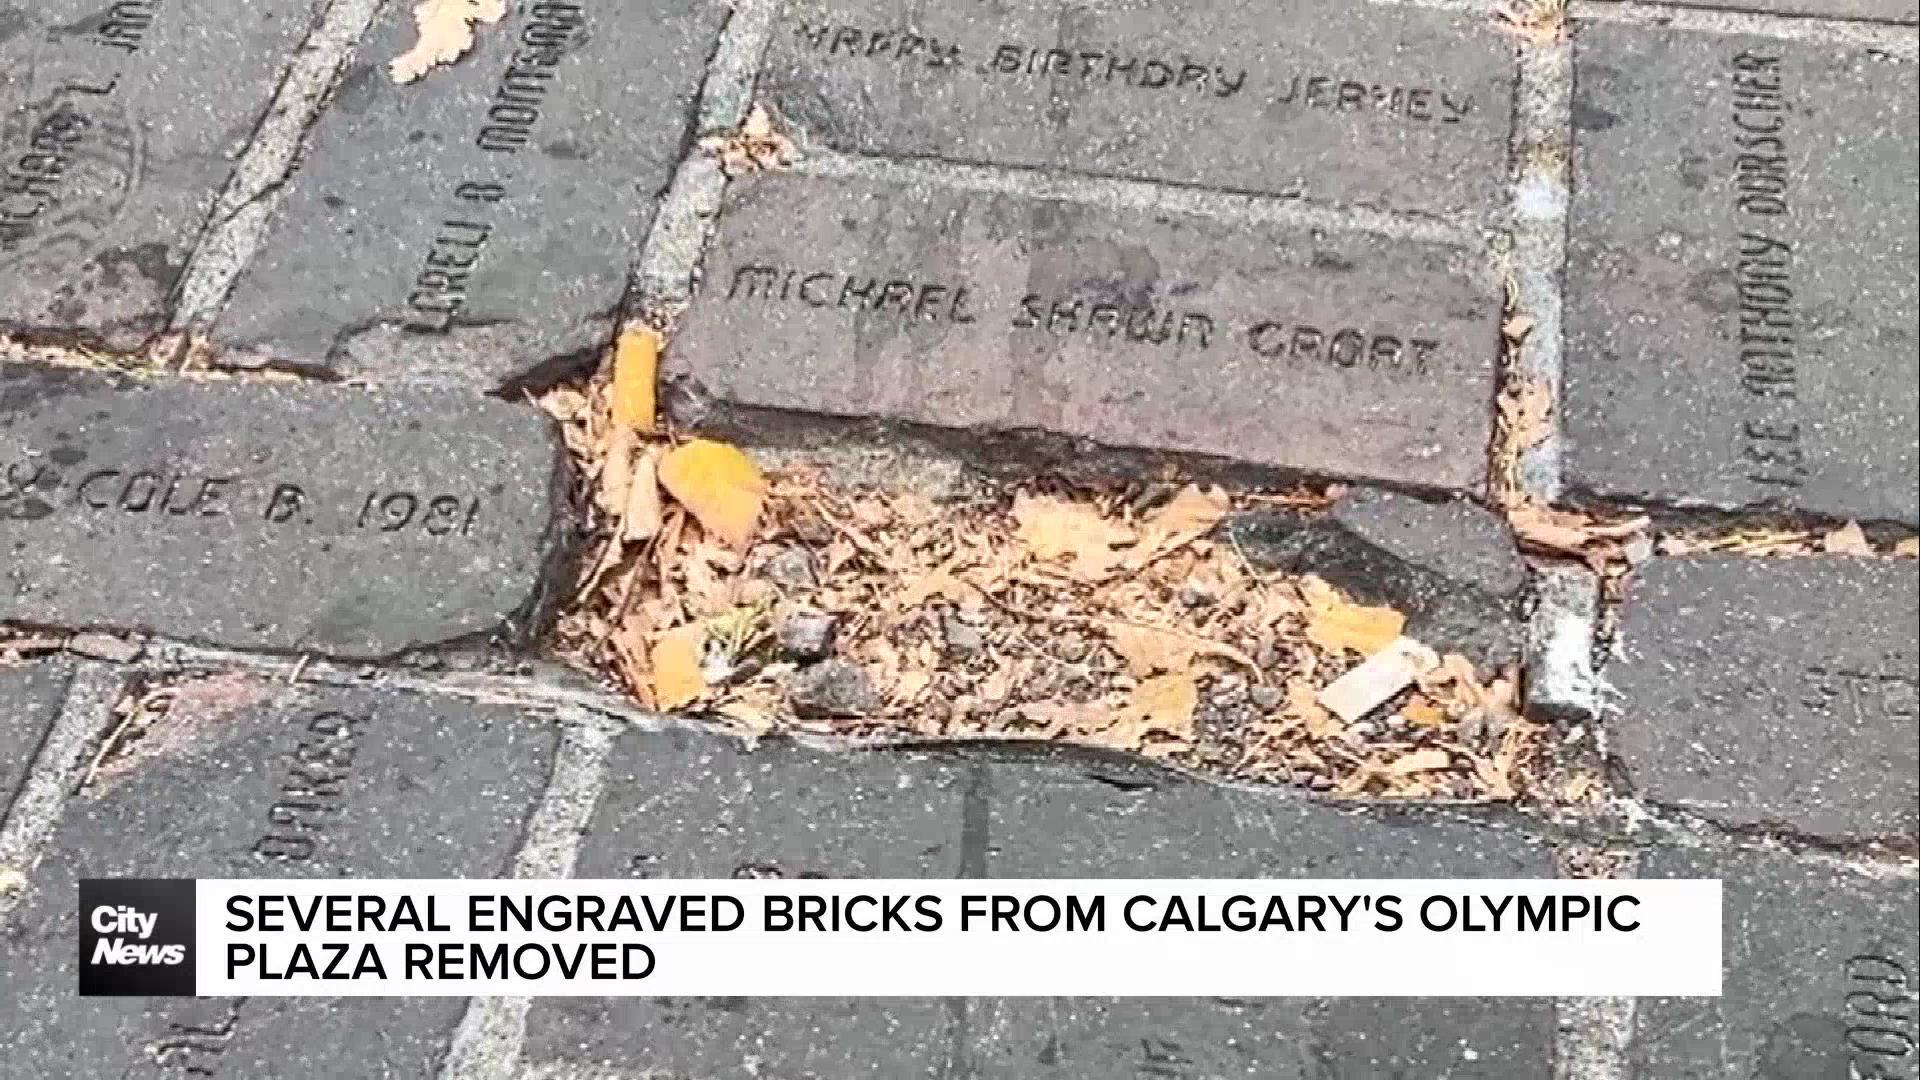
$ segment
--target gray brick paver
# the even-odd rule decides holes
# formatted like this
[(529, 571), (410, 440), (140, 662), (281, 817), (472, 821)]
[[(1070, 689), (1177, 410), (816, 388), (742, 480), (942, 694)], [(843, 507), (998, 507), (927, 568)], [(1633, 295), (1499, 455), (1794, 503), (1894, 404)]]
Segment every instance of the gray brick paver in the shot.
[[(439, 702), (406, 693), (285, 687), (263, 681), (229, 713), (169, 718), (191, 729), (162, 753), (71, 802), (0, 942), (0, 1026), (9, 1044), (0, 1075), (38, 1078), (161, 1077), (193, 1066), (245, 1080), (332, 1080), (348, 1076), (428, 1077), (445, 1051), (465, 1004), (460, 998), (377, 999), (277, 998), (265, 999), (75, 998), (75, 884), (81, 877), (506, 877), (528, 816), (547, 781), (557, 740), (555, 727), (504, 708)], [(232, 1028), (223, 1038), (185, 1040), (203, 1048), (156, 1055), (185, 1025)], [(338, 795), (313, 794), (331, 785)]]
[(367, 391), (297, 383), (121, 382), (91, 373), (8, 364), (0, 374), (0, 619), (53, 625), (147, 631), (211, 644), (350, 657), (377, 657), (475, 635), (528, 631), (549, 584), (566, 511), (566, 456), (548, 418), (533, 408), (443, 391)]
[(134, 348), (165, 327), (170, 300), (196, 238), (295, 49), (307, 31), (315, 9), (307, 0), (135, 0), (111, 4), (95, 0), (29, 0), (0, 7), (0, 252), (0, 332), (24, 331), (85, 337), (120, 351)]

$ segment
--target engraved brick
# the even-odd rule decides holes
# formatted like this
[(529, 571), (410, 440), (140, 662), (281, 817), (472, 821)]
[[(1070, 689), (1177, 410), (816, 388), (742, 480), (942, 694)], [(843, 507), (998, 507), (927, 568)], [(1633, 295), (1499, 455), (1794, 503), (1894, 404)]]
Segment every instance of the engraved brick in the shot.
[(1125, 0), (1095, 6), (1050, 0), (998, 3), (989, 19), (962, 5), (877, 0), (811, 1), (792, 5), (777, 28), (759, 89), (812, 138), (838, 150), (1063, 170), (1428, 212), (1487, 211), (1500, 201), (1510, 123), (1513, 47), (1484, 13), (1352, 4), (1334, 18), (1308, 0), (1220, 3)]
[(525, 633), (538, 621), (564, 521), (566, 460), (549, 420), (532, 408), (446, 391), (371, 392), (309, 384), (208, 382), (115, 383), (101, 376), (15, 365), (0, 365), (0, 620), (149, 632), (221, 645), (371, 658), (473, 635)]
[(1453, 488), (1480, 484), (1489, 432), (1499, 300), (1477, 257), (1463, 249), (1356, 234), (1340, 236), (937, 187), (763, 176), (732, 185), (700, 292), (670, 353), (670, 374), (705, 392), (672, 396), (687, 420), (720, 423), (730, 410), (790, 410), (994, 432), (1033, 428), (1113, 446), (1212, 455), (1259, 465)]
[(7, 1075), (151, 1078), (204, 1075), (300, 1080), (354, 1076), (432, 1077), (466, 1005), (461, 998), (363, 999), (295, 998), (217, 999), (75, 998), (75, 894), (80, 877), (490, 878), (507, 876), (524, 828), (548, 778), (557, 739), (553, 725), (500, 708), (394, 692), (300, 688), (265, 680), (228, 686), (223, 703), (173, 712), (142, 739), (149, 756), (109, 770), (95, 792), (73, 799), (0, 946), (0, 1029), (8, 1040)]
[(1699, 557), (1652, 561), (1630, 580), (1620, 632), (1621, 656), (1603, 672), (1621, 696), (1613, 743), (1639, 796), (1652, 802), (1681, 806), (1731, 824), (1782, 823), (1800, 832), (1839, 836), (1913, 833), (1920, 823), (1920, 753), (1915, 734), (1920, 718), (1915, 627), (1920, 618), (1920, 586), (1911, 561), (1842, 557), (1765, 560)]
[[(677, 733), (626, 735), (608, 766), (606, 793), (589, 827), (574, 874), (582, 878), (874, 877), (879, 878), (953, 877), (960, 873), (964, 772), (951, 764), (909, 754), (828, 755), (772, 742), (751, 753), (728, 741)], [(535, 1067), (557, 1062), (698, 1077), (806, 1076), (911, 1080), (941, 1076), (952, 1038), (947, 1004), (927, 999), (751, 999), (544, 998), (536, 1000), (528, 1019), (524, 1058)]]
[[(995, 765), (986, 787), (988, 876), (1086, 878), (1548, 878), (1555, 875), (1547, 847), (1517, 833), (1422, 813), (1358, 814), (1266, 794), (1172, 780), (1163, 773), (1147, 782), (1103, 783), (1082, 767)], [(1328, 1076), (1447, 1076), (1485, 1080), (1530, 1080), (1550, 1073), (1554, 1017), (1551, 1002), (1519, 999), (1352, 999), (1059, 1000), (999, 999), (972, 1003), (978, 1075), (984, 1080), (1098, 1080), (1120, 1076), (1255, 1076), (1299, 1080)]]
[(60, 708), (71, 673), (71, 665), (39, 663), (12, 667), (0, 663), (0, 821), (4, 821), (8, 808), (17, 796), (48, 731)]
[(1920, 351), (1913, 331), (1920, 311), (1920, 223), (1912, 194), (1920, 178), (1915, 64), (1866, 48), (1593, 22), (1578, 26), (1564, 412), (1567, 482), (1575, 495), (1693, 506), (1784, 509), (1912, 523), (1920, 519)]
[[(685, 733), (624, 735), (609, 766), (607, 794), (589, 827), (576, 872), (580, 877), (1141, 877), (1380, 876), (1547, 877), (1553, 872), (1546, 848), (1514, 834), (1421, 815), (1373, 818), (1210, 786), (1171, 783), (1166, 773), (1135, 765), (1124, 789), (1089, 778), (1086, 766), (898, 753), (832, 754), (772, 743), (753, 750)], [(1547, 1002), (1418, 1001), (1272, 1002), (1057, 1000), (748, 1000), (540, 999), (528, 1017), (526, 1063), (536, 1071), (608, 1067), (694, 1076), (939, 1077), (952, 1060), (969, 1061), (982, 1079), (1102, 1080), (1121, 1075), (1246, 1075), (1307, 1080), (1299, 1039), (1355, 1075), (1451, 1075), (1491, 1080), (1545, 1075), (1553, 1015)]]
[(694, 98), (728, 6), (720, 0), (636, 3), (585, 0), (511, 4), (505, 21), (481, 31), (471, 54), (413, 84), (394, 85), (384, 65), (415, 37), (410, 4), (388, 4), (316, 130), (262, 249), (239, 280), (214, 337), (244, 355), (371, 375), (432, 373), (487, 384), (509, 381), (554, 358), (578, 354), (606, 342), (658, 199), (689, 139)]
[(75, 332), (114, 349), (133, 349), (164, 327), (171, 291), (238, 153), (267, 105), (283, 69), (307, 29), (315, 7), (309, 0), (228, 0), (195, 4), (172, 0), (36, 0), (0, 6), (0, 332)]
[(1642, 854), (1638, 875), (1645, 878), (1717, 878), (1723, 887), (1723, 994), (1717, 998), (1643, 998), (1636, 1004), (1633, 1046), (1634, 1076), (1791, 1078), (1914, 1077), (1920, 1052), (1920, 887), (1910, 873), (1864, 873), (1802, 858), (1778, 850), (1664, 849)]

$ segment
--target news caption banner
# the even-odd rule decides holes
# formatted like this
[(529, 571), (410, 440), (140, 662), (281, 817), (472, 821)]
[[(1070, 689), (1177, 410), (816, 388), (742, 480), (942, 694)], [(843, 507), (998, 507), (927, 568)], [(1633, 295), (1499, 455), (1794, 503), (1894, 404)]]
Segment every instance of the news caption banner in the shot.
[(1914, 238), (1920, 227), (1912, 193), (1920, 182), (1920, 81), (1915, 62), (1878, 48), (1584, 21), (1575, 30), (1574, 169), (1567, 274), (1564, 416), (1567, 484), (1574, 495), (1733, 509), (1769, 509), (1915, 524), (1920, 515), (1913, 477), (1920, 468), (1920, 280)]
[(413, 4), (387, 3), (319, 121), (260, 251), (241, 275), (211, 334), (234, 363), (271, 361), (371, 379), (430, 374), (498, 384), (522, 377), (548, 360), (586, 354), (607, 342), (660, 195), (688, 144), (694, 99), (728, 7), (717, 0), (686, 3), (519, 2), (459, 62), (407, 86), (394, 84), (384, 65), (414, 41)]
[[(71, 799), (0, 945), (0, 1029), (9, 1033), (5, 1075), (28, 1077), (182, 1076), (263, 1077), (429, 1076), (443, 1058), (464, 1008), (460, 998), (78, 998), (82, 926), (75, 902), (81, 880), (272, 877), (327, 880), (411, 876), (506, 878), (552, 769), (559, 729), (548, 720), (504, 709), (390, 691), (324, 690), (261, 679), (214, 707), (202, 706), (153, 746), (136, 745), (128, 759), (108, 762), (94, 784)], [(91, 934), (101, 970), (150, 964), (164, 971), (164, 948), (179, 937), (141, 939), (140, 903), (116, 902)]]
[(987, 431), (1042, 430), (1117, 447), (1140, 447), (1435, 487), (1474, 490), (1484, 478), (1500, 308), (1499, 293), (1481, 255), (1464, 247), (1121, 209), (928, 184), (763, 174), (730, 185), (699, 291), (669, 354), (667, 374), (683, 391), (666, 398), (686, 423), (752, 433), (773, 410)]
[(1920, 828), (1920, 645), (1914, 634), (1920, 611), (1920, 582), (1910, 561), (1844, 556), (1772, 559), (1703, 556), (1650, 560), (1629, 579), (1609, 682), (1619, 694), (1620, 713), (1612, 722), (1612, 745), (1634, 794), (1654, 804), (1681, 808), (1737, 829), (1777, 825), (1836, 841), (1913, 836)]
[(191, 5), (167, 0), (35, 0), (6, 7), (5, 33), (0, 33), (0, 107), (0, 332), (78, 336), (111, 350), (133, 350), (166, 326), (171, 295), (239, 150), (246, 144), (315, 13), (309, 0), (225, 0)]
[(1487, 213), (1503, 200), (1515, 48), (1479, 11), (1354, 5), (1333, 19), (1309, 0), (1270, 3), (1126, 0), (1091, 7), (1052, 0), (1011, 0), (984, 20), (968, 9), (882, 0), (802, 0), (783, 9), (757, 89), (807, 140), (839, 151), (1084, 173), (1433, 214)]
[[(992, 893), (991, 878), (1552, 877), (1551, 852), (1537, 840), (1515, 832), (1455, 823), (1436, 813), (1358, 814), (1204, 786), (1117, 774), (1105, 782), (1072, 763), (1002, 762), (903, 753), (825, 754), (771, 743), (751, 752), (709, 737), (633, 733), (621, 737), (608, 766), (606, 792), (589, 825), (575, 870), (580, 878), (704, 879), (970, 878)], [(1363, 1075), (1394, 1066), (1422, 1076), (1464, 1067), (1470, 1050), (1481, 1076), (1518, 1080), (1546, 1075), (1554, 1020), (1549, 1001), (1512, 999), (1264, 1001), (1102, 998), (1065, 1000), (974, 999), (541, 998), (528, 1014), (524, 1054), (530, 1067), (592, 1067), (634, 1062), (672, 1074), (736, 1076), (754, 1060), (780, 1061), (802, 1075), (932, 1076), (948, 1060), (972, 1061), (981, 1076), (1293, 1076), (1306, 1067), (1300, 1048)]]
[(296, 382), (134, 381), (66, 369), (7, 363), (0, 372), (0, 621), (158, 633), (199, 643), (369, 659), (481, 635), (517, 636), (531, 630), (548, 595), (567, 521), (565, 456), (550, 421), (536, 410), (439, 390), (363, 391)]

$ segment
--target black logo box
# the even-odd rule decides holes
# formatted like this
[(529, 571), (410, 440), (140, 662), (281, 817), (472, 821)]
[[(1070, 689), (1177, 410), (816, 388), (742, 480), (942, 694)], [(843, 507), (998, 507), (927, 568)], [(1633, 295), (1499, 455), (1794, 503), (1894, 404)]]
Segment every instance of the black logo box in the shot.
[(84, 996), (196, 996), (196, 881), (189, 879), (82, 879), (78, 885), (79, 943), (79, 995)]

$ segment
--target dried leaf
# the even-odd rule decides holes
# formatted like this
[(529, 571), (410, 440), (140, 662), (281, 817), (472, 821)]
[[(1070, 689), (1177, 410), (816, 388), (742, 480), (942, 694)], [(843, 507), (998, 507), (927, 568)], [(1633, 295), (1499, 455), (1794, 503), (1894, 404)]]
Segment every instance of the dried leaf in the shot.
[(745, 550), (753, 539), (766, 494), (766, 482), (759, 469), (746, 454), (733, 446), (708, 440), (693, 440), (670, 451), (657, 466), (660, 485), (691, 513), (705, 530), (737, 550)]
[(1316, 690), (1311, 681), (1305, 678), (1296, 677), (1288, 680), (1285, 689), (1285, 708), (1288, 719), (1297, 719), (1312, 738), (1320, 740), (1336, 738), (1345, 732), (1344, 725), (1319, 703)]
[(655, 707), (665, 710), (679, 709), (699, 699), (708, 689), (701, 665), (706, 637), (705, 628), (699, 624), (689, 624), (667, 631), (655, 641), (650, 654)]
[(1344, 720), (1353, 722), (1380, 706), (1440, 663), (1440, 658), (1429, 648), (1415, 640), (1402, 636), (1333, 682), (1319, 693), (1317, 702)]
[(1410, 752), (1387, 763), (1386, 771), (1395, 776), (1409, 776), (1422, 772), (1448, 769), (1451, 764), (1451, 756), (1447, 750), (1436, 748), (1425, 748)]
[(1191, 669), (1196, 650), (1196, 642), (1186, 636), (1132, 624), (1112, 623), (1102, 625), (1113, 648), (1126, 662), (1131, 673), (1142, 678), (1159, 673), (1184, 673)]
[(1920, 537), (1908, 537), (1897, 542), (1893, 550), (1895, 555), (1908, 558), (1920, 557)]
[(1017, 537), (1033, 555), (1042, 560), (1064, 562), (1069, 573), (1080, 581), (1097, 582), (1112, 577), (1124, 559), (1114, 548), (1134, 542), (1134, 531), (1104, 518), (1093, 506), (1049, 496), (1033, 496), (1022, 494), (1017, 496), (1011, 512), (1018, 523)]
[(1821, 542), (1822, 550), (1830, 554), (1873, 555), (1875, 553), (1858, 522), (1851, 522), (1824, 535)]
[(1523, 342), (1530, 333), (1536, 324), (1536, 320), (1531, 316), (1523, 314), (1515, 314), (1507, 319), (1502, 326), (1502, 333), (1508, 341), (1515, 344)]
[(23, 873), (10, 867), (0, 866), (0, 897), (4, 897), (17, 892), (23, 892), (27, 884), (27, 878)]
[(1231, 507), (1231, 499), (1218, 488), (1203, 489), (1189, 484), (1164, 506), (1153, 513), (1142, 526), (1139, 543), (1124, 561), (1129, 568), (1138, 569), (1209, 534)]
[(619, 427), (644, 432), (656, 430), (656, 389), (661, 340), (657, 332), (643, 326), (622, 331), (615, 346), (611, 392), (611, 408), (613, 423)]
[(395, 83), (404, 84), (418, 80), (436, 66), (452, 63), (471, 49), (474, 43), (474, 23), (495, 24), (505, 16), (507, 8), (505, 0), (420, 0), (412, 11), (419, 39), (409, 50), (389, 62), (389, 75)]
[(1322, 649), (1336, 653), (1347, 649), (1369, 657), (1400, 637), (1406, 622), (1404, 614), (1390, 607), (1371, 607), (1353, 604), (1319, 578), (1309, 576), (1303, 583), (1303, 593), (1311, 610), (1306, 632), (1307, 639)]
[(1190, 674), (1171, 674), (1142, 680), (1132, 691), (1109, 732), (1117, 745), (1126, 748), (1138, 748), (1150, 733), (1159, 733), (1182, 739), (1190, 738), (1193, 733), (1193, 721), (1198, 702), (1198, 686)]
[(1446, 710), (1420, 695), (1416, 695), (1400, 708), (1400, 714), (1410, 724), (1416, 727), (1435, 729), (1443, 728), (1448, 724), (1449, 718)]
[(650, 447), (643, 452), (633, 467), (621, 525), (621, 535), (627, 542), (642, 543), (659, 534), (664, 524), (664, 505), (661, 497), (658, 475), (659, 452), (657, 447)]

